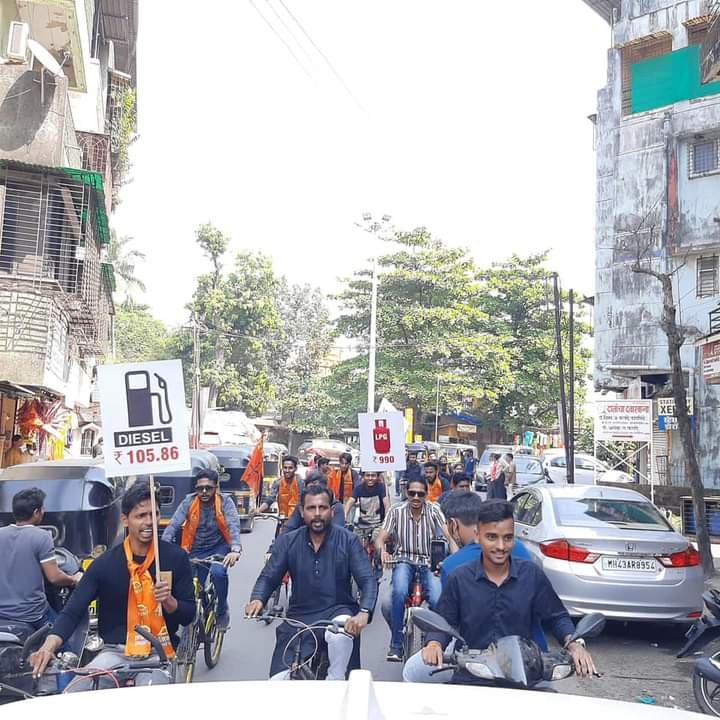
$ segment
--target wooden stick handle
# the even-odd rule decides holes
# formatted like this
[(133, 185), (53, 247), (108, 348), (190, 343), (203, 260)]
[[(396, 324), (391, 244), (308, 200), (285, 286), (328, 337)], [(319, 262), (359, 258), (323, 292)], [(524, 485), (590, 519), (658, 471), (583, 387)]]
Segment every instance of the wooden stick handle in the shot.
[(155, 485), (154, 476), (150, 475), (149, 479), (151, 499), (151, 507), (153, 531), (153, 542), (155, 557), (155, 571), (156, 583), (160, 581), (159, 541), (158, 528)]

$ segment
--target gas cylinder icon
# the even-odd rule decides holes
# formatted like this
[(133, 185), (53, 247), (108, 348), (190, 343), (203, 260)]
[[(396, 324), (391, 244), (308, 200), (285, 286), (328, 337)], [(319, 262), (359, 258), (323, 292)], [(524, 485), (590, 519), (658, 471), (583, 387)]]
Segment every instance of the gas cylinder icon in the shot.
[(387, 421), (383, 419), (376, 419), (373, 431), (373, 441), (375, 452), (379, 454), (386, 454), (390, 452), (391, 445), (390, 438), (390, 430), (387, 424)]

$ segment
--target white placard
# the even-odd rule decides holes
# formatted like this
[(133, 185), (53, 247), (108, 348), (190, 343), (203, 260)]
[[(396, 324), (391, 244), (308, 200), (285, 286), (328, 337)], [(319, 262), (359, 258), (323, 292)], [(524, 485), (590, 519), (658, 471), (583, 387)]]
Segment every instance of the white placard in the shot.
[(130, 364), (104, 365), (98, 366), (98, 382), (103, 428), (105, 469), (108, 476), (133, 475), (190, 470), (191, 466), (182, 364), (180, 360), (171, 360)]
[(405, 419), (402, 412), (389, 412), (387, 413), (363, 413), (358, 415), (359, 438), (360, 444), (360, 464), (363, 471), (400, 471), (405, 469)]
[(650, 442), (652, 438), (652, 400), (625, 400), (620, 399), (612, 401), (596, 401), (595, 441), (627, 441)]

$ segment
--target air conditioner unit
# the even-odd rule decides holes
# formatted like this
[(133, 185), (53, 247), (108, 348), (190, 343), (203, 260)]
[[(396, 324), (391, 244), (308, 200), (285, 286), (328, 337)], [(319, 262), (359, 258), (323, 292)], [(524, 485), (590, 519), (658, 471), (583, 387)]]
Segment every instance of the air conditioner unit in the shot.
[(30, 28), (28, 23), (14, 21), (10, 23), (8, 39), (7, 58), (12, 61), (24, 63), (27, 59), (27, 48)]

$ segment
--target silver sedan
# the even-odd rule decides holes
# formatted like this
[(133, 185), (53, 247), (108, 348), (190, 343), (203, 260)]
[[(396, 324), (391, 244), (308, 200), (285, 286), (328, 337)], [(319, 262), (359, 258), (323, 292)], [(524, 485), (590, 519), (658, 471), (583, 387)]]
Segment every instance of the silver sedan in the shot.
[(609, 618), (621, 620), (690, 623), (702, 613), (703, 574), (699, 554), (686, 538), (676, 532), (652, 503), (639, 493), (628, 489), (597, 486), (538, 486), (523, 488), (511, 499), (515, 509), (515, 534), (525, 545), (542, 568), (571, 615), (580, 616), (593, 612), (601, 612)]

